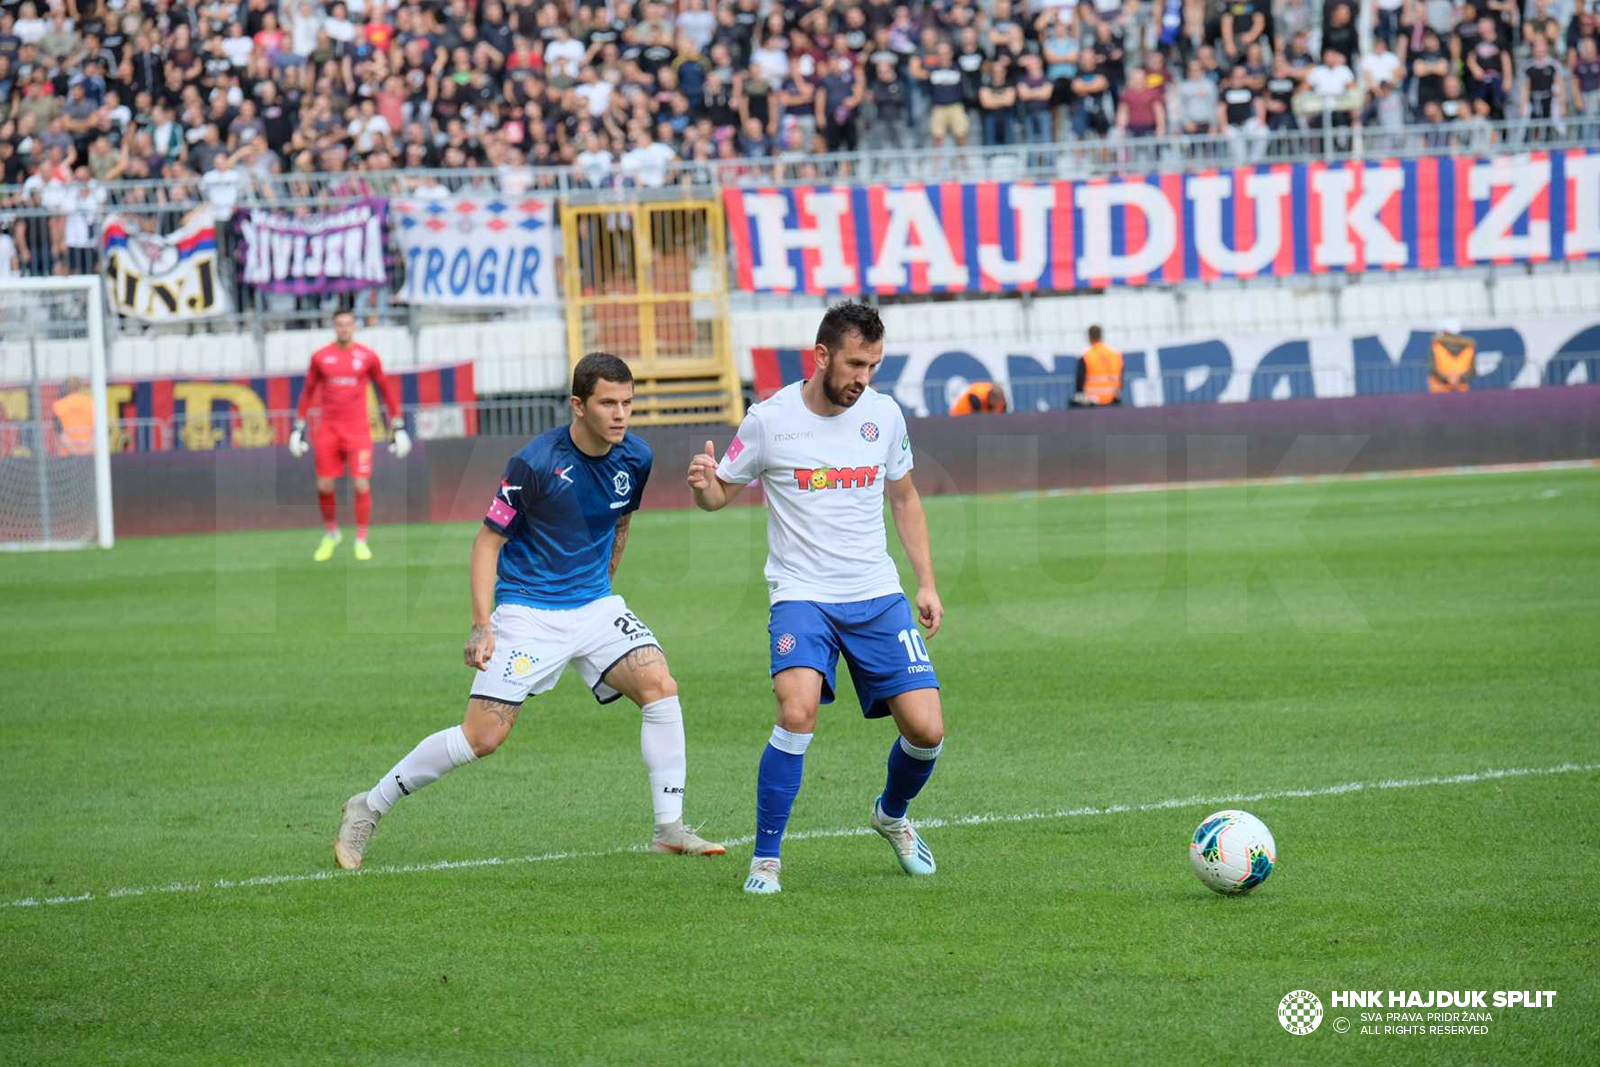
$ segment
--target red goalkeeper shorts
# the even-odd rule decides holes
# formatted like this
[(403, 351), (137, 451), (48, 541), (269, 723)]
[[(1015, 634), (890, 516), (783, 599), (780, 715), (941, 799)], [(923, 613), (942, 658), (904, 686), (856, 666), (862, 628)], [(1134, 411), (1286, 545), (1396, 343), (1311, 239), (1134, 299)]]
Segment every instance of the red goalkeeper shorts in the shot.
[(351, 476), (358, 478), (371, 477), (373, 447), (369, 429), (364, 426), (357, 431), (332, 425), (324, 425), (318, 429), (313, 441), (313, 450), (316, 474), (320, 478), (337, 478), (343, 474), (348, 463)]

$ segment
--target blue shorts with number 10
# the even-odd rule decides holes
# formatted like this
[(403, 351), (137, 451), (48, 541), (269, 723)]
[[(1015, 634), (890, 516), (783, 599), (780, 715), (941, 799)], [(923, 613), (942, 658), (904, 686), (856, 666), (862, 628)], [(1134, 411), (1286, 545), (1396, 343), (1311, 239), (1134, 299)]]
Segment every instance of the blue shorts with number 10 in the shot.
[(856, 602), (779, 601), (771, 606), (769, 627), (772, 675), (793, 667), (810, 667), (823, 675), (822, 704), (834, 701), (836, 664), (841, 653), (847, 664), (865, 718), (877, 718), (889, 715), (888, 698), (916, 689), (940, 687), (925, 645), (905, 596), (899, 593)]

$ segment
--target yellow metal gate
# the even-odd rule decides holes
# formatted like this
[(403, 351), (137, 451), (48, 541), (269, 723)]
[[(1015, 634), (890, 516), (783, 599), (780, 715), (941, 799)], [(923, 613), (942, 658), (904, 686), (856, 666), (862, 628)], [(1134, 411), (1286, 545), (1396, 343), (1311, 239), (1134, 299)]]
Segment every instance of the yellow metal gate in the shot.
[(742, 395), (729, 340), (725, 232), (721, 202), (711, 199), (617, 204), (567, 203), (562, 207), (569, 366), (590, 351), (603, 350), (627, 359), (635, 376), (634, 423), (646, 425), (709, 422), (738, 423), (742, 417)]

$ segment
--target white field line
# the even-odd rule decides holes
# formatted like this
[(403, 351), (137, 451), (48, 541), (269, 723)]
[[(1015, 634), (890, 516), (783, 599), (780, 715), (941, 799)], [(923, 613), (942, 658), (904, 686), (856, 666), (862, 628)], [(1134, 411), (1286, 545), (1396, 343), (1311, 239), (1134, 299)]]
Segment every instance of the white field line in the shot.
[[(1505, 768), (1443, 776), (1347, 782), (1323, 787), (1221, 795), (1198, 795), (1100, 807), (1088, 806), (1016, 813), (987, 813), (916, 821), (919, 827), (931, 829), (1088, 817), (1189, 808), (1213, 810), (1221, 806), (1268, 800), (1315, 798), (1365, 792), (1480, 783), (1513, 778), (1543, 777), (1600, 771), (1600, 763), (1568, 763), (1544, 768)], [(0, 902), (0, 909), (49, 906), (132, 897), (327, 881), (367, 876), (411, 874), (488, 867), (506, 867), (556, 861), (610, 857), (645, 851), (643, 845), (588, 851), (563, 851), (519, 856), (437, 861), (429, 863), (365, 867), (353, 872), (328, 869), (305, 873), (271, 874), (209, 882), (175, 882), (153, 885), (116, 887), (103, 892), (28, 898)], [(874, 833), (864, 826), (791, 832), (785, 836), (790, 840), (852, 837)], [(752, 843), (753, 834), (727, 841), (733, 847)]]
[(1047, 498), (1228, 488), (1274, 486), (1336, 482), (1404, 480), (1423, 478), (1558, 471), (1600, 468), (1600, 459), (1577, 459), (1431, 468), (1423, 468), (1314, 475), (1271, 476), (1260, 478), (1220, 479), (1028, 490), (1003, 495)]

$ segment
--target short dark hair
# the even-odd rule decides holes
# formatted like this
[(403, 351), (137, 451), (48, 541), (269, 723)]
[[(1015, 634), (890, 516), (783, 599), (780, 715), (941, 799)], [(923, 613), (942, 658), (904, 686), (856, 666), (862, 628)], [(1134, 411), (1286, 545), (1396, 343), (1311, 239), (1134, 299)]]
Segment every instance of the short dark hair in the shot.
[(349, 317), (354, 318), (355, 314), (352, 309), (344, 308), (336, 310), (333, 316), (333, 320), (337, 321), (339, 318), (348, 316)]
[(597, 381), (602, 380), (617, 383), (632, 383), (633, 376), (627, 362), (613, 355), (602, 351), (593, 351), (583, 356), (574, 368), (572, 383), (572, 395), (582, 401), (586, 401), (593, 394)]
[(1091, 343), (1098, 343), (1102, 340), (1103, 334), (1100, 325), (1091, 325), (1088, 329), (1088, 338)]
[(884, 326), (877, 310), (870, 305), (852, 300), (846, 300), (833, 305), (828, 309), (819, 325), (815, 343), (824, 346), (832, 353), (840, 349), (849, 333), (857, 333), (865, 343), (871, 344), (881, 341), (884, 335)]

